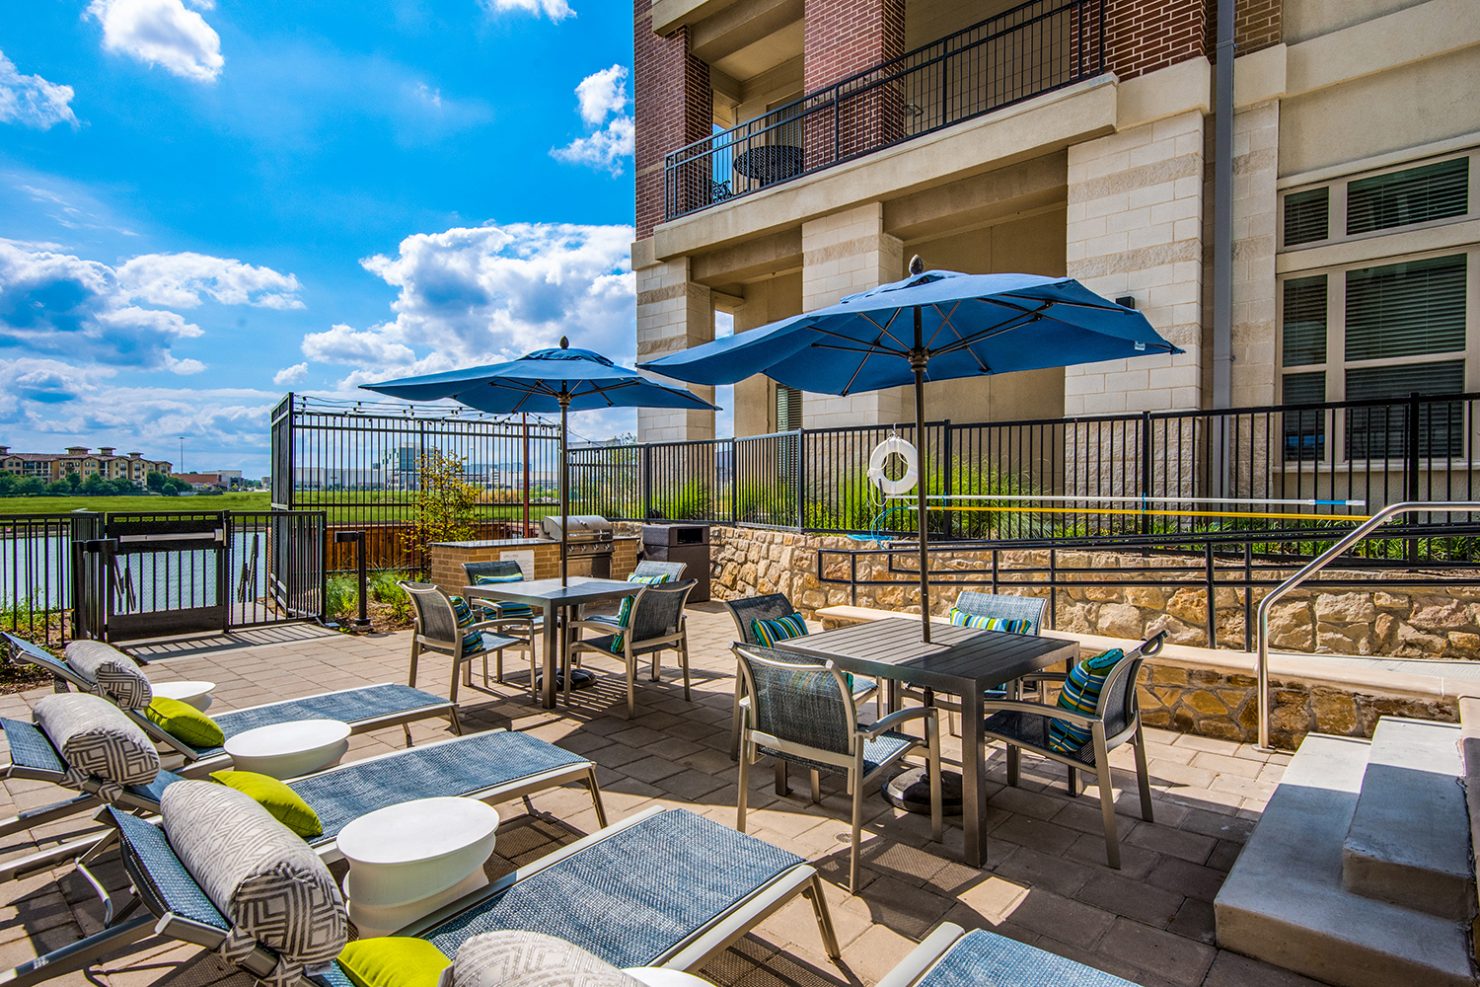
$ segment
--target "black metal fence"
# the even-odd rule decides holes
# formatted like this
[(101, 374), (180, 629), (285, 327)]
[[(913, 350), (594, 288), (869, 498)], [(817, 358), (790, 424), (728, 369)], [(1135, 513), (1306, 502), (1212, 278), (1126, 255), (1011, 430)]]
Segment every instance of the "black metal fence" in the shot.
[[(1402, 500), (1457, 500), (1475, 497), (1476, 394), (1232, 409), (963, 424), (930, 422), (921, 474), (933, 501), (932, 534), (951, 539), (1042, 542), (1155, 536), (1305, 532), (1290, 545), (1308, 549), (1322, 530), (1343, 527), (1383, 505)], [(883, 438), (894, 433), (918, 445), (911, 425), (802, 430), (757, 437), (584, 449), (572, 452), (572, 496), (578, 511), (627, 520), (666, 519), (779, 527), (822, 533), (905, 535), (918, 529), (911, 498), (885, 502), (867, 478), (868, 457)], [(1408, 561), (1480, 557), (1475, 538), (1454, 534), (1476, 519), (1459, 517), (1435, 523), (1420, 515), (1371, 548)]]
[(1032, 0), (759, 116), (670, 153), (665, 158), (665, 218), (672, 219), (760, 189), (847, 161), (1099, 74), (1104, 66), (1104, 0)]

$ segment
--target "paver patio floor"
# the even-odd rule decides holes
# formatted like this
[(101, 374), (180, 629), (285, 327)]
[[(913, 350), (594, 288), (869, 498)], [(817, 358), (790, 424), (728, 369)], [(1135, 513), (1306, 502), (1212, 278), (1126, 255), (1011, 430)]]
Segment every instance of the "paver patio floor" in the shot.
[[(800, 900), (780, 911), (701, 972), (719, 985), (874, 984), (939, 920), (989, 928), (1147, 985), (1296, 985), (1311, 981), (1214, 947), (1212, 900), (1288, 761), (1244, 745), (1155, 730), (1147, 732), (1156, 821), (1140, 821), (1128, 747), (1115, 755), (1123, 869), (1107, 868), (1095, 788), (1069, 798), (1061, 769), (1025, 756), (1022, 786), (1008, 789), (1001, 749), (991, 752), (989, 864), (978, 872), (960, 863), (960, 820), (948, 820), (944, 845), (930, 842), (928, 817), (897, 812), (874, 793), (868, 799), (860, 894), (845, 892), (849, 803), (837, 778), (825, 780), (822, 805), (810, 805), (805, 777), (793, 771), (793, 794), (778, 798), (766, 764), (753, 773), (751, 833), (813, 860), (824, 874), (844, 964), (827, 961), (808, 906)], [(685, 701), (672, 656), (660, 685), (639, 677), (637, 717), (625, 720), (618, 663), (588, 658), (597, 687), (577, 693), (570, 707), (545, 712), (529, 700), (522, 660), (511, 656), (508, 683), (460, 694), (465, 731), (502, 727), (528, 732), (597, 761), (608, 814), (614, 821), (651, 804), (684, 806), (730, 826), (735, 823), (736, 767), (729, 754), (734, 662), (729, 650), (734, 624), (717, 604), (700, 604), (689, 611), (693, 683), (692, 701)], [(235, 708), (332, 689), (405, 678), (410, 634), (351, 637), (303, 625), (146, 649), (151, 678), (215, 680), (217, 709)], [(80, 876), (61, 868), (11, 883), (0, 891), (0, 957), (7, 968), (100, 928), (101, 910)], [(503, 873), (597, 828), (585, 791), (569, 789), (535, 796), (533, 817), (516, 801), (506, 806), (490, 874)], [(227, 968), (201, 949), (147, 941), (61, 983), (196, 985), (226, 979)], [(0, 842), (0, 857), (32, 851), (32, 842), (79, 834), (91, 820), (82, 815)], [(3, 785), (4, 814), (56, 800), (58, 788), (13, 780)], [(348, 760), (400, 747), (402, 732), (396, 728), (354, 738)], [(419, 686), (446, 695), (449, 667), (425, 656)], [(29, 720), (27, 705), (50, 690), (0, 697), (0, 715)], [(446, 721), (427, 721), (412, 728), (420, 742), (446, 737)], [(99, 870), (111, 885), (123, 884), (122, 869), (113, 861)], [(959, 759), (959, 743), (946, 736), (947, 758)]]

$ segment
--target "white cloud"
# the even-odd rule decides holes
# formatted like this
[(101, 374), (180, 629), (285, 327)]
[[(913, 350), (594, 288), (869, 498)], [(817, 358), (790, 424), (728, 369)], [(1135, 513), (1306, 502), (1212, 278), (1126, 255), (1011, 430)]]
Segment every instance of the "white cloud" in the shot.
[(121, 290), (127, 297), (151, 304), (179, 308), (195, 307), (208, 299), (224, 304), (253, 306), (274, 309), (301, 309), (305, 305), (295, 296), (301, 287), (295, 276), (232, 259), (187, 252), (167, 254), (145, 254), (131, 259), (119, 267), (117, 273)]
[(91, 0), (87, 12), (102, 25), (104, 50), (123, 54), (150, 65), (156, 65), (175, 75), (197, 82), (215, 82), (224, 65), (219, 36), (198, 11), (213, 9), (211, 0), (196, 0), (188, 5), (181, 0)]
[(591, 132), (575, 139), (565, 146), (551, 149), (551, 155), (558, 160), (607, 170), (614, 176), (622, 174), (625, 159), (634, 154), (634, 120), (627, 110), (629, 101), (626, 83), (628, 71), (625, 66), (613, 65), (584, 78), (575, 88), (578, 112), (583, 122)]
[(145, 254), (116, 268), (71, 254), (56, 245), (0, 239), (0, 351), (42, 357), (61, 356), (85, 364), (167, 370), (177, 374), (195, 374), (206, 368), (199, 360), (176, 357), (171, 348), (177, 341), (202, 337), (205, 330), (173, 309), (194, 307), (206, 298), (226, 304), (280, 308), (301, 304), (289, 293), (299, 288), (295, 277), (233, 260), (194, 254)]
[(302, 382), (308, 377), (309, 366), (307, 362), (301, 362), (279, 370), (274, 376), (273, 381), (275, 385), (284, 386), (291, 385)]
[(511, 359), (570, 335), (573, 345), (596, 349), (620, 361), (631, 361), (634, 343), (635, 284), (628, 265), (632, 227), (523, 223), (462, 228), (406, 237), (395, 256), (377, 255), (363, 260), (364, 267), (398, 290), (393, 319), (361, 329), (341, 324), (304, 337), (303, 354), (311, 360), (351, 367), (340, 387), (400, 376)]
[(43, 130), (62, 123), (77, 127), (78, 121), (70, 105), (75, 92), (70, 86), (53, 83), (38, 75), (22, 75), (13, 63), (0, 52), (0, 123), (12, 123)]
[(556, 22), (575, 15), (575, 11), (570, 8), (567, 0), (481, 0), (483, 6), (491, 14), (511, 12), (519, 12), (537, 15), (543, 15)]
[(626, 86), (628, 71), (625, 66), (615, 64), (610, 67), (587, 76), (577, 86), (575, 91), (582, 120), (589, 126), (599, 126), (609, 114), (621, 113), (628, 101)]

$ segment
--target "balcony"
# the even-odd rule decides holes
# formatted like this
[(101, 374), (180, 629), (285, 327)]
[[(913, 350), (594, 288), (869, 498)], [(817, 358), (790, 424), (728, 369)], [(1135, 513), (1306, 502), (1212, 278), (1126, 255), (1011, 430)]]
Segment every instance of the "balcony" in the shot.
[(1104, 0), (1031, 0), (1012, 9), (823, 88), (738, 125), (669, 153), (665, 159), (665, 220), (673, 220), (835, 166), (1100, 74), (1104, 66)]

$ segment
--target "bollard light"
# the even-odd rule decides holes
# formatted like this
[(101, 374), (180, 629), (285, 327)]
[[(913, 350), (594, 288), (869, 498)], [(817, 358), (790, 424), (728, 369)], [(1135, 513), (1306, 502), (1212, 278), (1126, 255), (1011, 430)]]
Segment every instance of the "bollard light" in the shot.
[(352, 531), (336, 531), (335, 542), (342, 544), (355, 543), (356, 566), (358, 586), (358, 615), (351, 623), (356, 630), (368, 629), (371, 625), (367, 611), (368, 592), (367, 587), (367, 562), (365, 554), (365, 533), (362, 529)]

